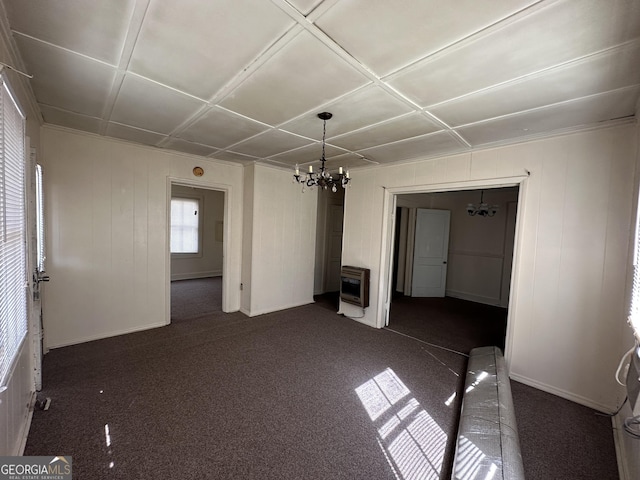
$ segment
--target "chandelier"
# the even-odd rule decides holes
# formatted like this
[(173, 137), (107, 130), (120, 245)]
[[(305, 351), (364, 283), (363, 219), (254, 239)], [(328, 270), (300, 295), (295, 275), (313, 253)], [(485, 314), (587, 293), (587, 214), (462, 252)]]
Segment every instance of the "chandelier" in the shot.
[(323, 122), (322, 151), (320, 172), (313, 172), (313, 166), (309, 165), (308, 173), (304, 174), (300, 174), (298, 163), (295, 167), (294, 181), (302, 185), (302, 191), (304, 192), (306, 187), (312, 188), (317, 187), (325, 190), (330, 188), (333, 193), (337, 192), (338, 187), (346, 188), (350, 181), (349, 170), (344, 171), (343, 167), (339, 167), (338, 173), (333, 175), (328, 172), (325, 167), (325, 148), (326, 126), (326, 121), (332, 118), (332, 114), (328, 112), (322, 112), (317, 115)]
[(483, 195), (485, 191), (481, 190), (481, 195), (480, 204), (476, 204), (470, 203), (467, 206), (467, 211), (468, 215), (472, 216), (479, 215), (483, 217), (492, 217), (496, 214), (499, 207), (498, 205), (489, 205), (483, 201)]

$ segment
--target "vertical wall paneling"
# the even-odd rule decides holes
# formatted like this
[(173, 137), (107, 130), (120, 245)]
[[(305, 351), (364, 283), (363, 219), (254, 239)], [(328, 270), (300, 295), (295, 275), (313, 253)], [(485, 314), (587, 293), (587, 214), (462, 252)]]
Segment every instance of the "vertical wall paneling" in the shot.
[(291, 182), (290, 172), (262, 165), (254, 165), (253, 170), (253, 212), (251, 252), (252, 265), (251, 274), (250, 315), (256, 315), (313, 302), (316, 233), (317, 195), (315, 191), (301, 192), (299, 186)]
[[(374, 286), (384, 266), (380, 257), (387, 233), (382, 230), (383, 203), (383, 188), (388, 171), (393, 173), (393, 194), (429, 191), (497, 186), (515, 174), (520, 179), (516, 241), (507, 344), (507, 352), (512, 378), (601, 410), (612, 410), (616, 404), (617, 389), (612, 374), (619, 359), (619, 332), (626, 319), (626, 308), (617, 292), (625, 290), (626, 269), (619, 267), (628, 261), (628, 230), (633, 222), (631, 217), (636, 139), (636, 126), (625, 125), (581, 132), (439, 159), (354, 172), (354, 181), (346, 201), (343, 262), (347, 264), (368, 263)], [(371, 305), (362, 321), (373, 326), (382, 326), (383, 313), (378, 291), (371, 291)]]
[[(169, 281), (168, 210), (171, 181), (192, 182), (194, 166), (203, 166), (206, 174), (198, 180), (204, 187), (215, 188), (226, 185), (229, 192), (228, 250), (229, 270), (226, 281), (237, 286), (240, 282), (242, 233), (242, 166), (148, 148), (97, 136), (54, 127), (43, 127), (42, 136), (46, 166), (45, 184), (48, 249), (48, 273), (52, 276), (44, 300), (45, 344), (51, 348), (164, 325), (169, 321)], [(225, 289), (225, 302), (228, 312), (240, 309), (240, 290)]]

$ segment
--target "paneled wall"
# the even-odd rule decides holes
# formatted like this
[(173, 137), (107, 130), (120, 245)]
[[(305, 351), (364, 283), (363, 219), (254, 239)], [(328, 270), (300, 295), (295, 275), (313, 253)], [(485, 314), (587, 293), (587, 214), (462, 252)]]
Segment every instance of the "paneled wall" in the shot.
[(314, 192), (302, 193), (298, 185), (291, 182), (291, 172), (262, 165), (253, 165), (248, 168), (247, 179), (253, 186), (252, 195), (246, 194), (253, 204), (246, 206), (247, 215), (251, 215), (251, 239), (245, 238), (245, 261), (251, 261), (251, 275), (250, 280), (243, 278), (243, 283), (250, 282), (250, 292), (245, 291), (243, 298), (243, 311), (252, 316), (305, 304), (313, 303), (317, 196)]
[[(45, 160), (45, 209), (47, 225), (48, 271), (51, 277), (44, 300), (45, 344), (51, 348), (163, 325), (169, 321), (169, 250), (168, 239), (170, 182), (189, 183), (211, 188), (226, 189), (228, 202), (225, 234), (229, 240), (225, 246), (228, 263), (225, 279), (231, 285), (239, 287), (241, 268), (243, 169), (240, 165), (213, 161), (198, 157), (173, 153), (55, 127), (45, 127), (42, 131), (43, 156)], [(235, 311), (240, 309), (240, 288), (224, 288), (226, 311)], [(196, 166), (204, 167), (205, 173), (201, 178), (194, 177), (191, 170)]]
[(202, 221), (201, 252), (196, 255), (171, 255), (171, 280), (177, 280), (221, 276), (223, 272), (223, 239), (221, 235), (224, 218), (224, 192), (219, 191), (174, 185), (172, 189), (172, 197), (195, 198), (200, 199)]
[[(502, 182), (505, 177), (522, 178), (516, 237), (515, 268), (508, 327), (507, 354), (512, 378), (602, 410), (613, 410), (623, 397), (612, 376), (625, 349), (620, 340), (623, 330), (627, 328), (625, 299), (629, 241), (631, 233), (637, 134), (634, 124), (589, 131), (448, 157), (354, 172), (353, 186), (347, 191), (343, 262), (371, 268), (371, 306), (361, 321), (379, 327), (384, 318), (383, 309), (379, 307), (380, 293), (386, 291), (386, 266), (381, 264), (381, 252), (386, 248), (388, 219), (383, 214), (385, 190), (456, 189)], [(344, 303), (341, 307), (346, 314), (359, 315)]]

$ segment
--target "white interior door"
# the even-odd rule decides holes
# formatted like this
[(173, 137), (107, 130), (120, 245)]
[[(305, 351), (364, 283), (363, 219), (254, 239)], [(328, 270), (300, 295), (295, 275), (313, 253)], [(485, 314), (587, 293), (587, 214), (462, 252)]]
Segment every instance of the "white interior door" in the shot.
[(446, 210), (417, 209), (414, 249), (411, 297), (445, 297), (450, 218), (450, 212)]

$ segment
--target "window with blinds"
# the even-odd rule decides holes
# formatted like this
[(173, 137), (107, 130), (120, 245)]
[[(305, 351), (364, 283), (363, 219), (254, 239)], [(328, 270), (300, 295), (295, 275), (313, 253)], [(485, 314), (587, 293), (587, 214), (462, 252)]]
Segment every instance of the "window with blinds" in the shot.
[(39, 273), (45, 273), (45, 237), (44, 204), (43, 179), (42, 166), (37, 163), (35, 171), (36, 203), (36, 231), (37, 253), (37, 268)]
[(636, 341), (640, 343), (640, 207), (639, 205), (636, 221), (634, 241), (635, 243), (634, 248), (633, 271), (631, 298), (629, 313), (629, 322), (634, 332), (636, 339)]
[(24, 118), (3, 77), (0, 93), (0, 386), (4, 385), (20, 346), (27, 333), (27, 293), (25, 219), (25, 191)]
[(190, 254), (195, 254), (199, 253), (199, 237), (200, 221), (199, 217), (200, 203), (199, 199), (179, 198), (171, 198), (171, 226), (170, 249), (171, 253)]

